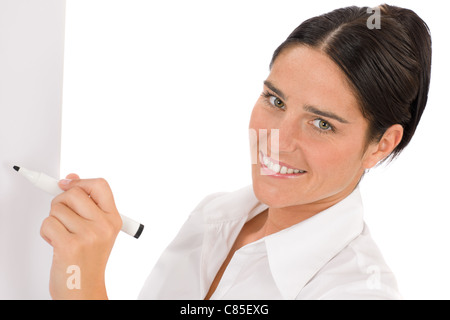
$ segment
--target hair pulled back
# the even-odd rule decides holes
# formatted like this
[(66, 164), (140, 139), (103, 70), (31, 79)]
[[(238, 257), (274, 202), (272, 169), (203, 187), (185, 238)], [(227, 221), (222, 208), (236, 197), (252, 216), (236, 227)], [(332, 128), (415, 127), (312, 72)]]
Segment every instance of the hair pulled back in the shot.
[(339, 9), (307, 20), (297, 27), (274, 52), (270, 66), (271, 67), (277, 57), (284, 49), (297, 44), (305, 45), (322, 50), (342, 69), (359, 102), (362, 113), (369, 123), (367, 142), (378, 141), (387, 129), (396, 123), (402, 125), (404, 132), (401, 141), (391, 154), (393, 159), (408, 145), (417, 127), (427, 102), (430, 81), (431, 65), (431, 38), (428, 26), (416, 13), (410, 10), (384, 4), (378, 7), (380, 13), (379, 28), (368, 28), (368, 20), (372, 15), (370, 8), (353, 6)]

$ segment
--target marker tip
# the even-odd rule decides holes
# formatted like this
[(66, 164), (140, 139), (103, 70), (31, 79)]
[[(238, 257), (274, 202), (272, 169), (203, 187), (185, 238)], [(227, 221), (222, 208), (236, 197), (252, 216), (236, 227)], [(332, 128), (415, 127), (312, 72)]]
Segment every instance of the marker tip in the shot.
[(19, 171), (20, 169), (21, 168), (17, 166), (13, 166), (14, 170)]

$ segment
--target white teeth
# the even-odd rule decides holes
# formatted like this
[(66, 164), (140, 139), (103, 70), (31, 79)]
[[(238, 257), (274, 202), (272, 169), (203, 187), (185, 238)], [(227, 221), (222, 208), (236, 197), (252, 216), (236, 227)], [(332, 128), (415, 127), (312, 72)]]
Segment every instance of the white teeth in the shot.
[(264, 165), (268, 167), (268, 168), (276, 173), (286, 174), (299, 173), (303, 173), (306, 172), (298, 169), (288, 168), (285, 166), (281, 166), (277, 163), (273, 163), (267, 156), (263, 156), (263, 161)]
[(274, 164), (271, 170), (275, 172), (275, 173), (279, 173), (280, 171), (280, 165), (278, 164)]

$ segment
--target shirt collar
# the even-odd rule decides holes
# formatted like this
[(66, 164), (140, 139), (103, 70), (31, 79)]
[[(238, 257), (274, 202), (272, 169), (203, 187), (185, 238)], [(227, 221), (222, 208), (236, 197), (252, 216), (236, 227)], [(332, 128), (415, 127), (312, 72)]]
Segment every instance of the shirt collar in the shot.
[(268, 258), (273, 277), (281, 293), (285, 299), (294, 299), (311, 278), (330, 260), (362, 232), (364, 223), (362, 201), (358, 186), (352, 193), (343, 200), (331, 207), (291, 227), (266, 237), (264, 240), (266, 245)]
[[(311, 278), (330, 260), (363, 231), (363, 206), (358, 186), (349, 196), (333, 206), (295, 225), (261, 239), (265, 242), (269, 264), (273, 278), (284, 299), (294, 299)], [(244, 223), (249, 220), (268, 207), (256, 198), (251, 185), (234, 192), (224, 194), (207, 203), (203, 208), (205, 223), (212, 225), (233, 222), (235, 229), (228, 235), (225, 251), (228, 252)], [(210, 252), (218, 252), (212, 248)]]

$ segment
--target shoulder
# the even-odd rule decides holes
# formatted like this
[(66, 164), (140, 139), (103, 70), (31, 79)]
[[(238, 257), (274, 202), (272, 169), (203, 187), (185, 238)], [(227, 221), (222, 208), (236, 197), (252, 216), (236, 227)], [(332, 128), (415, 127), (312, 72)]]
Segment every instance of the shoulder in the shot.
[(174, 239), (166, 250), (169, 250), (174, 247), (178, 249), (181, 245), (184, 249), (188, 243), (193, 246), (200, 246), (203, 240), (203, 236), (208, 224), (214, 224), (219, 222), (233, 220), (229, 217), (248, 214), (248, 207), (254, 205), (255, 199), (253, 195), (253, 190), (251, 186), (247, 186), (238, 190), (230, 192), (218, 192), (212, 193), (204, 197), (195, 207), (191, 212)]
[(398, 290), (397, 283), (394, 275), (386, 263), (380, 251), (371, 236), (367, 226), (364, 226), (363, 232), (323, 267), (314, 277), (302, 291), (298, 297), (305, 296), (309, 299), (344, 300), (397, 300), (402, 298)]
[(249, 185), (230, 192), (218, 192), (210, 194), (201, 200), (191, 213), (191, 217), (202, 216), (205, 222), (211, 222), (228, 220), (232, 220), (247, 215), (254, 208), (261, 204), (254, 194), (252, 185)]

